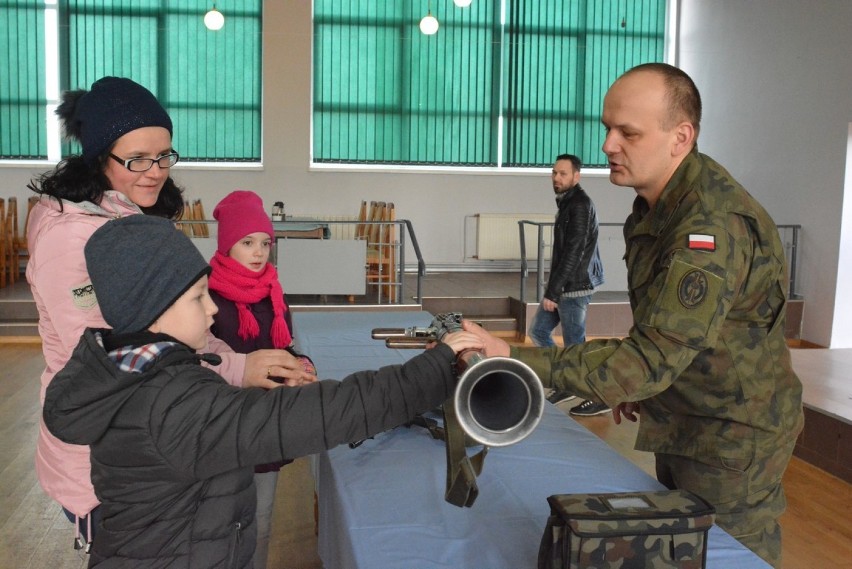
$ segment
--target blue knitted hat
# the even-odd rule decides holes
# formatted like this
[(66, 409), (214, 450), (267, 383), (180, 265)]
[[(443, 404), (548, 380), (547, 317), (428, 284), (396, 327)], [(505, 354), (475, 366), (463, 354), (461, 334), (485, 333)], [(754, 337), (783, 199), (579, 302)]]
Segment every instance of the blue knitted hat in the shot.
[(93, 83), (89, 91), (66, 91), (62, 97), (63, 101), (56, 112), (63, 121), (66, 135), (77, 139), (81, 144), (84, 161), (91, 166), (95, 165), (99, 157), (105, 153), (117, 139), (129, 132), (144, 127), (159, 126), (167, 129), (171, 135), (173, 131), (172, 122), (168, 114), (156, 98), (148, 89), (129, 79), (116, 77), (104, 77)]

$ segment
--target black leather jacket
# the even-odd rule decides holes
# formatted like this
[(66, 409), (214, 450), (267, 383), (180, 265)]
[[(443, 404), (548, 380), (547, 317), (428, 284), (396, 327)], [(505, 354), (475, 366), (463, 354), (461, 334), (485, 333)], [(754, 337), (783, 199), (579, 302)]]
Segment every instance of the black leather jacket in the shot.
[(557, 197), (558, 210), (554, 228), (553, 246), (550, 275), (544, 296), (557, 303), (563, 293), (591, 290), (603, 284), (603, 269), (598, 250), (598, 220), (593, 202), (579, 184)]

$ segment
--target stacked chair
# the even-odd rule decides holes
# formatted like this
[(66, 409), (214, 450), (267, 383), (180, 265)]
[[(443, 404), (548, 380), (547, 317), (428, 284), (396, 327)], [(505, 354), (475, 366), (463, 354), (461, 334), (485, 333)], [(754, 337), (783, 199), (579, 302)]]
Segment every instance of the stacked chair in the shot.
[(5, 229), (7, 216), (6, 211), (6, 201), (4, 198), (0, 198), (0, 288), (7, 286), (7, 278), (9, 274), (9, 253), (8, 251), (11, 244), (7, 242)]
[[(371, 201), (368, 209), (366, 201), (362, 201), (358, 219), (359, 223), (356, 227), (356, 239), (366, 239), (367, 243), (366, 262), (366, 276), (368, 285), (376, 288), (379, 302), (386, 301), (392, 303), (398, 302), (401, 294), (401, 283), (397, 281), (397, 273), (396, 266), (399, 243), (396, 239), (395, 210), (393, 203)], [(364, 223), (368, 221), (373, 223)]]
[(203, 206), (200, 198), (190, 202), (185, 199), (183, 213), (176, 225), (181, 230), (189, 237), (209, 237), (209, 230)]
[(19, 228), (18, 202), (17, 197), (11, 197), (7, 199), (0, 198), (0, 287), (10, 286), (22, 278), (21, 263), (29, 257), (26, 235), (32, 208), (38, 202), (39, 196), (30, 196), (27, 201), (27, 212), (23, 230)]

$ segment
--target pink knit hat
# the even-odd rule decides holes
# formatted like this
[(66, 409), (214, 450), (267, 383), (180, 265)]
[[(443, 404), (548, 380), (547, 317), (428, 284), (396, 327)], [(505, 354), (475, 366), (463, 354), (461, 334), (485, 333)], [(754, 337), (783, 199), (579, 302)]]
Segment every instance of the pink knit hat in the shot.
[(258, 195), (251, 191), (237, 190), (232, 192), (216, 205), (212, 215), (218, 222), (218, 251), (226, 256), (233, 245), (245, 236), (257, 232), (263, 232), (273, 237), (274, 233), (270, 218), (264, 209), (263, 202)]

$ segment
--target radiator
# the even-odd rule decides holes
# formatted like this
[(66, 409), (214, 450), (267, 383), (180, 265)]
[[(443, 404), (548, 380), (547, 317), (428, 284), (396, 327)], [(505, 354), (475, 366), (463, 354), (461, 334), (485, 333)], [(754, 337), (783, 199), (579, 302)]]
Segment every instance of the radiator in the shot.
[[(483, 260), (520, 260), (520, 241), (518, 220), (553, 223), (555, 217), (555, 213), (543, 214), (488, 214), (478, 213), (476, 248), (477, 252), (476, 257)], [(527, 259), (532, 260), (537, 259), (538, 253), (538, 227), (531, 225), (525, 225), (525, 242)], [(543, 234), (546, 255), (552, 243), (552, 227), (544, 227)]]

